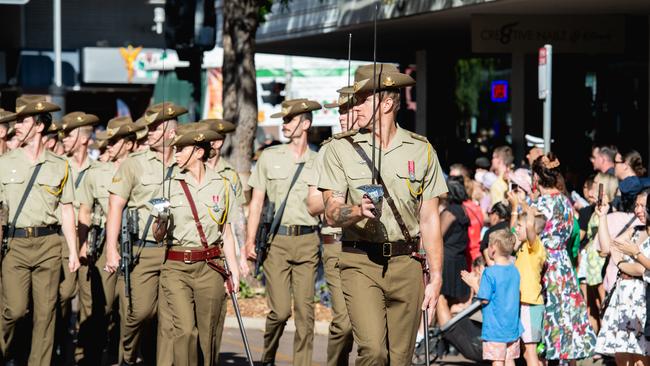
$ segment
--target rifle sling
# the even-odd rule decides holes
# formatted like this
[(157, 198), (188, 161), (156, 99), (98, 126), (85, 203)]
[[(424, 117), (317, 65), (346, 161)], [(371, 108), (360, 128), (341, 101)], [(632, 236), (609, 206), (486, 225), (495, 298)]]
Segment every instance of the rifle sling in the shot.
[(279, 228), (284, 211), (285, 210), (289, 195), (298, 178), (300, 174), (303, 169), (305, 162), (300, 162), (295, 172), (285, 197), (275, 214), (270, 228), (269, 235), (269, 239), (266, 243), (270, 243), (276, 235)]
[(17, 220), (25, 204), (29, 194), (32, 188), (36, 178), (42, 166), (42, 163), (38, 163), (35, 167), (33, 172), (28, 183), (24, 192), (18, 205), (13, 219), (10, 228), (11, 232), (9, 238), (13, 237), (16, 227)]
[[(195, 203), (192, 196), (187, 184), (184, 179), (179, 181), (189, 204), (199, 235), (202, 246), (207, 250), (209, 246), (206, 236), (199, 218)], [(206, 262), (209, 267), (214, 270), (220, 273), (227, 281), (228, 273), (225, 268), (217, 263), (217, 262), (210, 258), (206, 258)]]
[(384, 197), (389, 206), (406, 242), (412, 242), (412, 238), (408, 229), (390, 194), (390, 193), (382, 178), (380, 173), (379, 173), (371, 160), (361, 146), (349, 136), (345, 137), (345, 138), (352, 146), (358, 154), (366, 163), (370, 169), (372, 174), (377, 176), (377, 182), (383, 187), (384, 193)]
[(85, 174), (88, 169), (84, 169), (86, 170), (81, 171), (75, 181), (75, 189), (79, 189), (78, 188)]

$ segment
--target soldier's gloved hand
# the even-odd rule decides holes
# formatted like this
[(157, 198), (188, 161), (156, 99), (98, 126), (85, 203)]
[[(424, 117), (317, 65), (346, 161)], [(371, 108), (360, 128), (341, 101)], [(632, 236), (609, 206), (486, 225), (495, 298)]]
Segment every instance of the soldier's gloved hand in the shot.
[(364, 195), (361, 202), (360, 207), (361, 214), (366, 218), (375, 219), (376, 217), (376, 208), (371, 199), (366, 195)]
[(70, 253), (68, 261), (68, 268), (71, 273), (76, 271), (79, 269), (80, 265), (79, 259), (76, 254), (77, 253)]
[(120, 255), (114, 246), (108, 245), (106, 249), (107, 249), (107, 261), (105, 266), (104, 269), (106, 272), (112, 273), (116, 272), (118, 267), (119, 267), (120, 261)]

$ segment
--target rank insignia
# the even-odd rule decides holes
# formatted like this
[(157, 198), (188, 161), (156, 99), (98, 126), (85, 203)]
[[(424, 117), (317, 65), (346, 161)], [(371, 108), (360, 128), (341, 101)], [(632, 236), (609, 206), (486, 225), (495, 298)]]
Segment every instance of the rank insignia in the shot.
[(409, 180), (412, 182), (414, 182), (416, 178), (415, 177), (415, 164), (413, 160), (409, 160), (408, 163), (408, 168)]

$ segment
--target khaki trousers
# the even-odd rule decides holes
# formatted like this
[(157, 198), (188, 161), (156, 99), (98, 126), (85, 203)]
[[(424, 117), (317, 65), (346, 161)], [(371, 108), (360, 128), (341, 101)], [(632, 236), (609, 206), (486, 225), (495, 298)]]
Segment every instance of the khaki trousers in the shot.
[(218, 350), (219, 324), (226, 294), (222, 275), (208, 266), (206, 262), (200, 262), (189, 264), (183, 262), (167, 260), (163, 267), (161, 278), (162, 293), (172, 315), (173, 333), (172, 341), (173, 345), (173, 366), (198, 365), (199, 361), (198, 347), (200, 347), (203, 357), (203, 365), (209, 366), (217, 364)]
[[(119, 278), (117, 286), (120, 300), (120, 354), (123, 360), (130, 364), (135, 364), (138, 354), (138, 349), (141, 344), (145, 327), (155, 322), (157, 316), (156, 365), (161, 366), (172, 365), (173, 359), (173, 351), (171, 341), (171, 333), (172, 327), (171, 316), (166, 301), (158, 301), (159, 295), (161, 291), (159, 279), (164, 258), (165, 248), (145, 247), (142, 251), (138, 263), (132, 269), (131, 277), (130, 308), (129, 300), (126, 296), (123, 275)], [(137, 245), (133, 247), (134, 256), (138, 253)], [(147, 344), (153, 343), (151, 339), (146, 339)], [(144, 360), (151, 364), (153, 360)]]
[(59, 296), (57, 308), (55, 328), (55, 348), (59, 348), (62, 353), (62, 361), (65, 363), (71, 363), (73, 360), (73, 338), (69, 331), (72, 313), (72, 299), (77, 295), (77, 272), (70, 272), (68, 268), (69, 256), (69, 250), (64, 236), (60, 233), (59, 237), (61, 242), (61, 272), (59, 286)]
[(270, 246), (269, 252), (263, 267), (266, 280), (267, 299), (270, 310), (267, 316), (264, 339), (264, 350), (261, 362), (273, 362), (276, 354), (280, 339), (287, 321), (291, 315), (292, 294), (293, 300), (296, 330), (294, 337), (293, 352), (293, 365), (311, 365), (312, 359), (314, 328), (314, 294), (315, 278), (319, 257), (319, 236), (315, 233), (298, 236), (290, 236), (276, 235)]
[(353, 344), (352, 326), (349, 319), (341, 285), (339, 266), (339, 258), (341, 251), (341, 242), (330, 244), (323, 244), (323, 253), (322, 258), (326, 281), (331, 294), (332, 314), (332, 320), (329, 327), (329, 333), (327, 351), (327, 366), (344, 366), (349, 364), (349, 355), (352, 350)]
[(6, 359), (11, 358), (11, 353), (9, 348), (14, 340), (15, 326), (17, 321), (26, 315), (28, 308), (30, 292), (33, 298), (33, 321), (31, 350), (28, 361), (28, 365), (50, 365), (53, 349), (55, 322), (55, 310), (57, 302), (59, 279), (61, 268), (61, 239), (56, 233), (46, 236), (35, 238), (15, 238), (9, 240), (9, 250), (2, 264), (2, 296), (4, 305), (1, 319), (2, 338), (0, 342), (0, 347)]
[(107, 345), (108, 336), (111, 332), (112, 323), (110, 319), (114, 304), (117, 298), (116, 286), (118, 277), (118, 273), (109, 273), (103, 270), (106, 263), (106, 249), (104, 245), (102, 252), (95, 263), (86, 262), (81, 265), (78, 278), (80, 309), (80, 325), (76, 352), (75, 357), (77, 363), (94, 364), (99, 364), (103, 350)]
[(403, 366), (410, 366), (414, 349), (416, 334), (421, 314), (420, 308), (423, 300), (424, 290), (421, 265), (418, 261), (408, 256), (397, 256), (389, 259), (369, 257), (365, 254), (359, 254), (342, 252), (339, 263), (342, 287), (350, 319), (353, 329), (354, 339), (358, 347), (357, 366), (378, 366), (382, 365)]

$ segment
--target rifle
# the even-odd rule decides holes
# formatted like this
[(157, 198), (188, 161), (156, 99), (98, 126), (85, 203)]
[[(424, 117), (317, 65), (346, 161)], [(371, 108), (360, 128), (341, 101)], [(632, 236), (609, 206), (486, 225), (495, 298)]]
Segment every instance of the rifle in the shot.
[(256, 255), (255, 274), (256, 276), (260, 275), (262, 267), (267, 255), (269, 242), (271, 238), (270, 228), (273, 221), (275, 210), (275, 204), (266, 198), (265, 200), (256, 236), (255, 249)]
[(123, 272), (125, 283), (125, 295), (128, 299), (128, 306), (130, 310), (132, 305), (131, 292), (131, 284), (130, 277), (133, 264), (133, 257), (132, 252), (133, 242), (132, 237), (138, 235), (138, 231), (137, 210), (131, 210), (125, 209), (122, 214), (121, 233), (120, 250), (121, 248), (121, 271)]
[(88, 230), (88, 240), (87, 257), (90, 262), (94, 263), (101, 252), (101, 248), (103, 245), (105, 238), (105, 229), (101, 227), (101, 219), (103, 216), (103, 212), (100, 205), (98, 203), (96, 199), (93, 204), (94, 210), (93, 208), (92, 218), (90, 226)]

